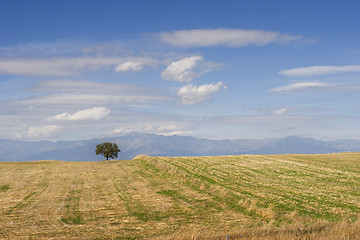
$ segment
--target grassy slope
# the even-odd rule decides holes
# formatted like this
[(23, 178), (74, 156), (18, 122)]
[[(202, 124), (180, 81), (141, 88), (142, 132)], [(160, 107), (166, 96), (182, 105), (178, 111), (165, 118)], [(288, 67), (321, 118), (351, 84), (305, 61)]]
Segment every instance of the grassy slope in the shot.
[(107, 239), (226, 239), (227, 234), (233, 239), (360, 239), (360, 153), (344, 153), (343, 154), (317, 155), (239, 156), (181, 158), (142, 157), (129, 161), (94, 162), (63, 162), (47, 161), (16, 163), (0, 163), (0, 239), (39, 239), (44, 238)]

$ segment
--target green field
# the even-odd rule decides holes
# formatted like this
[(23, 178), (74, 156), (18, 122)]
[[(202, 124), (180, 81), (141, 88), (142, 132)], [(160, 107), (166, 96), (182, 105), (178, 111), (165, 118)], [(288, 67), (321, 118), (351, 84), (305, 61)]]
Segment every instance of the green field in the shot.
[(75, 162), (45, 161), (13, 163), (0, 163), (0, 239), (225, 239), (228, 234), (230, 239), (360, 239), (360, 152), (322, 155), (285, 155), (263, 156), (250, 155), (211, 157), (179, 157), (173, 158), (141, 156), (129, 161)]

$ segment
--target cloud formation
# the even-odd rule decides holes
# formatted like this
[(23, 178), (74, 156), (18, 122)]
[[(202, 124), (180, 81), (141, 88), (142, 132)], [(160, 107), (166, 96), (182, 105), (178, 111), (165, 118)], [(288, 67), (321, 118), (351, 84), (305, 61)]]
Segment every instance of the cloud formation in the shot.
[(158, 90), (146, 87), (136, 85), (115, 83), (69, 80), (53, 80), (49, 81), (42, 81), (37, 83), (28, 90), (39, 93), (35, 96), (17, 100), (11, 101), (12, 105), (30, 105), (53, 106), (62, 107), (66, 106), (66, 110), (70, 107), (75, 108), (84, 107), (82, 106), (90, 107), (98, 105), (109, 105), (120, 104), (123, 106), (135, 105), (169, 101), (169, 97), (164, 94), (160, 94)]
[(185, 30), (169, 32), (166, 32), (158, 34), (159, 38), (164, 42), (171, 45), (182, 47), (205, 47), (214, 46), (243, 47), (249, 45), (263, 46), (272, 43), (284, 43), (300, 39), (303, 37), (301, 35), (283, 34), (278, 32), (259, 30), (233, 29), (221, 29), (203, 29)]
[(131, 70), (136, 71), (140, 70), (143, 64), (151, 65), (160, 63), (155, 59), (138, 57), (138, 58), (108, 57), (62, 57), (60, 58), (44, 58), (28, 59), (24, 58), (0, 59), (0, 74), (2, 74), (32, 76), (50, 76), (63, 77), (76, 76), (86, 71), (96, 71), (115, 67), (115, 71), (120, 71)]
[(167, 136), (178, 135), (190, 135), (194, 132), (189, 129), (192, 128), (188, 125), (194, 125), (189, 123), (187, 120), (183, 119), (173, 119), (169, 121), (164, 121), (163, 117), (162, 116), (162, 120), (158, 120), (154, 121), (146, 122), (134, 127), (134, 126), (130, 127), (128, 126), (125, 128), (121, 127), (116, 129), (111, 132), (111, 135), (126, 134), (133, 132), (149, 133)]
[(152, 91), (147, 87), (140, 86), (138, 85), (128, 84), (105, 82), (98, 82), (79, 80), (50, 80), (46, 81), (39, 81), (32, 87), (28, 89), (35, 92), (62, 92), (66, 93), (87, 94), (117, 94), (122, 95), (126, 94), (129, 95), (137, 94), (148, 95), (144, 92)]
[(283, 86), (270, 89), (269, 91), (274, 92), (284, 93), (291, 92), (299, 90), (301, 90), (309, 88), (318, 88), (323, 87), (321, 88), (328, 87), (333, 87), (333, 85), (321, 82), (298, 82), (300, 83), (295, 83)]
[(143, 63), (139, 62), (128, 61), (118, 65), (114, 68), (115, 72), (123, 72), (130, 71), (137, 72), (143, 69)]
[(30, 139), (37, 138), (47, 138), (52, 137), (59, 129), (60, 131), (60, 127), (55, 125), (43, 125), (45, 126), (30, 127), (20, 133), (16, 134), (16, 137), (19, 138), (26, 138)]
[(284, 107), (283, 108), (275, 109), (272, 111), (273, 114), (278, 115), (282, 115), (287, 113), (288, 111), (288, 109)]
[(173, 131), (171, 132), (162, 132), (158, 133), (158, 135), (169, 136), (176, 136), (174, 135), (181, 136), (188, 136), (193, 134), (193, 131)]
[(62, 113), (52, 117), (48, 118), (48, 120), (53, 121), (70, 121), (89, 120), (99, 120), (107, 116), (110, 112), (109, 108), (103, 107), (93, 107), (95, 108), (91, 108), (79, 111), (73, 114), (71, 114), (67, 112)]
[(152, 126), (147, 127), (146, 130), (148, 130), (155, 131), (157, 134), (166, 136), (181, 135), (190, 135), (194, 132), (188, 130), (184, 130), (184, 126), (177, 125), (173, 125), (169, 124), (171, 125)]
[(178, 90), (177, 95), (182, 98), (181, 99), (181, 103), (184, 104), (193, 104), (209, 99), (211, 96), (211, 94), (215, 93), (221, 90), (221, 89), (225, 89), (227, 88), (225, 84), (221, 82), (219, 82), (215, 84), (206, 84), (199, 86), (198, 87), (191, 84), (186, 85)]
[(102, 104), (107, 104), (111, 105), (118, 104), (122, 104), (122, 106), (134, 106), (139, 105), (159, 102), (163, 102), (170, 99), (166, 97), (153, 94), (151, 95), (149, 94), (144, 96), (140, 95), (131, 95), (131, 93), (120, 95), (115, 93), (113, 94), (86, 94), (65, 93), (61, 94), (57, 94), (45, 96), (40, 96), (32, 97), (20, 100), (16, 100), (11, 102), (12, 104), (23, 105), (28, 105), (55, 106), (55, 105), (59, 106), (63, 105), (74, 106), (84, 106)]
[(292, 77), (302, 77), (318, 75), (328, 74), (344, 72), (360, 72), (360, 65), (347, 65), (345, 66), (317, 66), (303, 67), (284, 70), (280, 71), (279, 74)]
[(180, 60), (172, 62), (162, 73), (161, 75), (163, 79), (168, 80), (183, 82), (190, 82), (193, 78), (198, 76), (199, 74), (200, 73), (195, 73), (193, 70), (196, 66), (198, 63), (203, 61), (203, 57), (199, 56), (191, 56), (193, 57), (188, 57)]

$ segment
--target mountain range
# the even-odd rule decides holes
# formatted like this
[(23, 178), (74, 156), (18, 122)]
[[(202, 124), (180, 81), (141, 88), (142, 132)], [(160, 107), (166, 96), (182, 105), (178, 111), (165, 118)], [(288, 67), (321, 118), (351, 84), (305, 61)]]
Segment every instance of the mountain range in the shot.
[(296, 136), (291, 136), (283, 138), (271, 138), (259, 140), (250, 139), (228, 140), (213, 140), (184, 136), (165, 136), (152, 134), (138, 133), (131, 133), (123, 136), (87, 140), (69, 141), (59, 141), (55, 142), (47, 141), (27, 141), (0, 139), (0, 161), (23, 161), (46, 160), (83, 161), (93, 161), (102, 160), (104, 157), (95, 155), (95, 149), (97, 144), (105, 142), (112, 142), (117, 144), (121, 150), (119, 154), (119, 159), (128, 160), (140, 154), (158, 156), (199, 156), (222, 155), (259, 154), (315, 154), (330, 153), (350, 151), (360, 151), (360, 140), (348, 140), (324, 141)]

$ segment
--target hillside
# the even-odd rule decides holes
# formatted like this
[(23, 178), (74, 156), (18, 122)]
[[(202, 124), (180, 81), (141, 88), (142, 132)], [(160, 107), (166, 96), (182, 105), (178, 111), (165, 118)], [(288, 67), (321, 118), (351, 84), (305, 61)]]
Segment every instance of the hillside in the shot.
[(0, 163), (0, 239), (211, 239), (226, 239), (226, 234), (231, 239), (360, 239), (360, 153), (343, 153), (341, 154), (309, 155), (268, 155), (260, 156), (250, 155), (207, 157), (179, 157), (175, 158), (140, 156), (130, 161), (73, 162), (45, 161), (10, 163)]
[(224, 140), (213, 140), (182, 136), (164, 136), (151, 134), (137, 133), (131, 133), (126, 135), (116, 137), (86, 140), (72, 141), (60, 141), (56, 142), (44, 141), (23, 141), (0, 139), (0, 161), (28, 161), (48, 159), (70, 161), (91, 161), (102, 160), (102, 156), (96, 156), (94, 152), (97, 144), (108, 141), (117, 143), (121, 150), (118, 158), (129, 160), (140, 154), (155, 156), (201, 156), (255, 154), (315, 154), (332, 153), (348, 151), (360, 151), (360, 141), (354, 140), (322, 141), (303, 137), (293, 136), (282, 138), (274, 138), (258, 140), (252, 139)]

